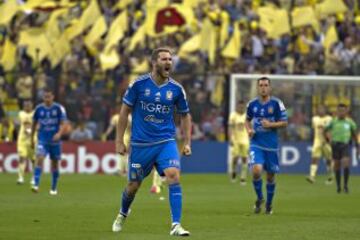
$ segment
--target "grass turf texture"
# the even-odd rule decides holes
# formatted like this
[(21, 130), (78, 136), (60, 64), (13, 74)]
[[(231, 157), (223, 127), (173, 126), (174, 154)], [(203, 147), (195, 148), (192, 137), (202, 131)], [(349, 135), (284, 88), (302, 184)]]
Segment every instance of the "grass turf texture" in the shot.
[[(182, 175), (183, 197), (183, 226), (192, 232), (190, 239), (232, 239), (277, 239), (318, 239), (359, 239), (360, 231), (360, 210), (359, 206), (360, 192), (360, 177), (351, 176), (350, 195), (336, 193), (334, 184), (329, 186), (324, 185), (325, 177), (319, 176), (316, 183), (312, 185), (306, 182), (303, 175), (279, 175), (277, 179), (277, 188), (274, 203), (274, 215), (253, 215), (253, 206), (255, 198), (251, 182), (244, 186), (230, 183), (226, 175)], [(0, 239), (107, 239), (148, 240), (175, 239), (169, 235), (170, 223), (170, 214), (166, 188), (160, 195), (149, 195), (150, 179), (145, 181), (132, 206), (132, 211), (121, 233), (111, 233), (111, 226), (119, 207), (120, 196), (125, 184), (125, 179), (115, 176), (93, 175), (62, 175), (59, 184), (59, 196), (49, 196), (50, 175), (43, 175), (39, 194), (31, 193), (28, 184), (16, 186), (16, 174), (0, 174)], [(164, 201), (159, 200), (160, 196), (166, 197)]]

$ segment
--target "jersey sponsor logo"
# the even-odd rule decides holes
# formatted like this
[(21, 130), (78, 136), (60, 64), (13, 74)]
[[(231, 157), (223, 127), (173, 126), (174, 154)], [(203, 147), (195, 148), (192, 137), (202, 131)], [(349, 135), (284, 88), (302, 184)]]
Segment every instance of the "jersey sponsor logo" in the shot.
[(145, 92), (144, 95), (148, 97), (148, 95), (149, 97), (151, 92), (149, 88), (147, 88), (146, 90), (145, 88)]
[(265, 116), (264, 115), (265, 110), (262, 108), (261, 107), (260, 114), (261, 116)]
[(173, 96), (173, 92), (169, 90), (169, 91), (166, 92), (166, 99), (168, 100), (172, 100)]
[(258, 108), (256, 107), (255, 108), (254, 106), (253, 111), (255, 114), (258, 110)]
[(148, 103), (143, 101), (140, 101), (141, 107), (141, 109), (151, 113), (153, 113), (168, 114), (170, 111), (170, 106), (159, 104), (152, 103)]
[(156, 123), (163, 123), (164, 121), (164, 119), (159, 119), (157, 118), (153, 115), (147, 115), (144, 119), (144, 121)]
[(58, 119), (56, 118), (50, 118), (46, 119), (40, 119), (39, 122), (40, 124), (45, 125), (51, 125), (56, 124), (58, 123)]
[(45, 114), (45, 112), (44, 111), (40, 111), (40, 116), (44, 116)]

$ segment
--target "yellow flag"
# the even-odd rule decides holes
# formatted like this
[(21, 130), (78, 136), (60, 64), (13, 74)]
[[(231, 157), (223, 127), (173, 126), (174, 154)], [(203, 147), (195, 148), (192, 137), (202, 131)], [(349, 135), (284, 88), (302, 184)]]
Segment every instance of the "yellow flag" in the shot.
[(145, 57), (145, 59), (134, 67), (132, 68), (131, 73), (129, 80), (129, 83), (131, 83), (141, 74), (143, 74), (149, 71), (150, 70), (149, 65), (149, 63), (147, 59)]
[(44, 28), (29, 28), (31, 29), (27, 29), (20, 32), (19, 45), (27, 46), (27, 53), (31, 56), (33, 60), (38, 61), (40, 62), (52, 52), (52, 47), (46, 35), (45, 30)]
[(52, 47), (52, 51), (49, 55), (50, 60), (52, 67), (54, 67), (58, 65), (69, 52), (70, 54), (71, 48), (71, 47), (68, 40), (67, 41), (67, 36), (64, 34), (63, 34), (54, 42), (53, 46), (57, 46), (53, 48)]
[(228, 33), (230, 18), (229, 14), (225, 11), (221, 11), (220, 14), (221, 21), (220, 34), (220, 42), (219, 46), (220, 48), (223, 47), (228, 38)]
[(89, 6), (86, 8), (81, 16), (80, 20), (81, 28), (82, 26), (82, 31), (86, 30), (86, 29), (97, 21), (97, 20), (101, 15), (97, 1), (98, 0), (92, 0)]
[(210, 99), (213, 104), (219, 107), (220, 107), (223, 101), (224, 83), (224, 78), (221, 76), (220, 76), (216, 79), (216, 83), (214, 91), (212, 91), (211, 98), (212, 99)]
[(103, 16), (99, 18), (98, 19), (90, 31), (86, 36), (84, 40), (85, 44), (89, 50), (94, 48), (94, 44), (100, 39), (102, 35), (106, 33), (107, 29), (107, 25), (106, 24), (105, 19)]
[(72, 25), (71, 25), (64, 30), (64, 32), (66, 35), (68, 40), (70, 41), (82, 33), (82, 27), (81, 23), (79, 19), (75, 19), (72, 21)]
[(198, 50), (200, 50), (201, 35), (200, 34), (196, 34), (198, 35), (195, 35), (183, 43), (180, 48), (178, 54), (179, 57), (186, 57), (188, 54)]
[(203, 21), (203, 25), (200, 34), (200, 47), (202, 51), (206, 52), (209, 58), (209, 61), (212, 66), (215, 62), (216, 53), (217, 45), (217, 35), (218, 35), (216, 27), (214, 26), (208, 18), (207, 18)]
[(323, 18), (331, 14), (342, 13), (348, 11), (348, 9), (343, 0), (326, 0), (321, 3), (317, 4), (316, 5), (316, 13), (318, 18)]
[(317, 31), (319, 31), (319, 24), (317, 18), (316, 20), (314, 9), (310, 6), (306, 6), (302, 7), (296, 7), (291, 13), (292, 19), (292, 23), (293, 27), (300, 27), (308, 25), (314, 26), (312, 27)]
[(5, 25), (9, 24), (9, 23), (13, 17), (19, 9), (19, 7), (16, 0), (9, 0), (0, 5), (0, 25)]
[(129, 52), (133, 51), (138, 44), (140, 44), (144, 45), (144, 44), (146, 33), (145, 25), (143, 23), (143, 25), (139, 27), (135, 33), (131, 38), (130, 40), (130, 44), (128, 50)]
[(105, 52), (109, 53), (113, 47), (117, 45), (119, 41), (123, 38), (128, 26), (128, 14), (127, 10), (124, 10), (123, 12), (119, 14), (115, 20), (112, 23), (108, 32), (105, 42), (106, 42), (105, 51)]
[(104, 71), (112, 69), (116, 67), (120, 62), (120, 58), (116, 50), (117, 49), (112, 49), (109, 53), (105, 52), (101, 53), (100, 56), (101, 69)]
[(46, 23), (46, 34), (48, 38), (51, 43), (55, 42), (60, 36), (61, 34), (59, 27), (58, 20), (59, 17), (64, 15), (68, 13), (68, 8), (64, 8), (55, 11), (52, 13), (51, 14), (49, 19)]
[(328, 54), (331, 46), (336, 42), (338, 41), (338, 36), (337, 31), (335, 25), (331, 25), (327, 30), (324, 41), (325, 54)]
[(261, 29), (265, 30), (267, 34), (270, 38), (277, 39), (283, 34), (291, 32), (290, 31), (290, 27), (289, 23), (288, 12), (284, 9), (278, 9), (271, 6), (264, 6), (266, 7), (262, 7), (258, 8), (257, 12), (260, 17), (260, 21), (259, 26)]
[(16, 61), (16, 45), (8, 38), (6, 38), (4, 45), (3, 53), (0, 59), (1, 66), (2, 64), (3, 66), (5, 71), (9, 71), (13, 69), (15, 67)]
[(231, 38), (224, 49), (222, 50), (221, 55), (224, 57), (228, 58), (237, 59), (240, 57), (241, 47), (241, 34), (237, 22), (235, 22), (234, 25), (234, 30), (233, 34)]

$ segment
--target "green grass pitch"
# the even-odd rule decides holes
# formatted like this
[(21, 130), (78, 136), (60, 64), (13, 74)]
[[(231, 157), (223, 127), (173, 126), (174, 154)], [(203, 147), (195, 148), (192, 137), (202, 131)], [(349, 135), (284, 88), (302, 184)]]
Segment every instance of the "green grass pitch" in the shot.
[[(274, 214), (270, 216), (253, 214), (254, 192), (250, 183), (245, 186), (230, 183), (226, 175), (206, 174), (200, 175), (186, 174), (182, 176), (183, 196), (183, 226), (191, 231), (191, 239), (211, 240), (256, 239), (287, 239), (314, 239), (318, 240), (341, 239), (360, 239), (360, 176), (351, 176), (350, 195), (336, 194), (334, 185), (328, 186), (324, 184), (325, 178), (320, 175), (316, 184), (311, 185), (306, 182), (303, 175), (279, 175), (277, 179), (277, 188), (274, 203)], [(59, 184), (59, 196), (49, 196), (50, 175), (43, 175), (39, 194), (31, 194), (28, 183), (19, 187), (15, 184), (16, 174), (0, 174), (0, 239), (37, 239), (95, 239), (158, 240), (175, 238), (169, 236), (170, 218), (167, 190), (159, 195), (149, 195), (150, 179), (145, 181), (133, 204), (131, 213), (121, 233), (111, 233), (111, 226), (119, 207), (120, 195), (125, 185), (125, 179), (116, 176), (94, 175), (62, 175)], [(164, 201), (159, 200), (160, 195), (166, 197)]]

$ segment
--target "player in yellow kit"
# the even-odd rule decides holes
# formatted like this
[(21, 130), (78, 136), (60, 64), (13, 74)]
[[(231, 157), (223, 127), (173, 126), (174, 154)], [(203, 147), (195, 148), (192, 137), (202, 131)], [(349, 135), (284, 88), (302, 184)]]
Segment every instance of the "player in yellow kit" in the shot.
[(31, 133), (32, 129), (33, 107), (31, 101), (28, 100), (23, 102), (23, 109), (19, 113), (20, 128), (18, 137), (17, 142), (17, 149), (19, 157), (18, 171), (18, 175), (17, 184), (24, 184), (24, 178), (26, 166), (27, 161), (30, 160), (34, 166), (35, 156), (35, 152), (31, 145), (31, 138), (32, 134)]
[(231, 148), (231, 162), (230, 167), (231, 181), (236, 182), (237, 170), (238, 160), (240, 156), (242, 162), (241, 166), (240, 183), (245, 186), (248, 168), (249, 138), (247, 132), (244, 125), (246, 120), (245, 105), (245, 101), (237, 101), (236, 111), (231, 113), (229, 119), (229, 137)]
[(326, 114), (326, 110), (324, 106), (319, 106), (317, 111), (317, 115), (312, 118), (312, 127), (314, 130), (314, 140), (312, 148), (312, 159), (310, 167), (310, 171), (309, 175), (306, 179), (308, 182), (313, 183), (315, 182), (316, 175), (318, 167), (318, 163), (321, 158), (325, 159), (327, 168), (328, 178), (326, 182), (327, 184), (331, 184), (333, 179), (333, 175), (332, 166), (333, 165), (331, 155), (332, 153), (330, 144), (325, 141), (324, 136), (324, 128), (331, 122), (332, 118), (331, 116)]
[[(117, 108), (116, 114), (112, 116), (109, 126), (104, 134), (104, 140), (106, 140), (113, 130), (117, 127), (119, 119), (119, 114), (121, 106), (122, 105), (118, 105)], [(119, 155), (119, 160), (118, 165), (119, 173), (120, 175), (125, 177), (127, 176), (128, 168), (128, 154), (124, 155)], [(128, 148), (129, 147), (131, 131), (131, 115), (129, 115), (128, 124), (126, 130), (124, 134), (124, 141)]]

